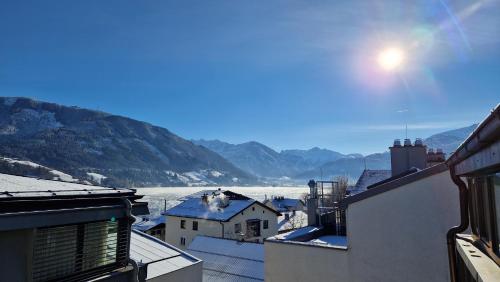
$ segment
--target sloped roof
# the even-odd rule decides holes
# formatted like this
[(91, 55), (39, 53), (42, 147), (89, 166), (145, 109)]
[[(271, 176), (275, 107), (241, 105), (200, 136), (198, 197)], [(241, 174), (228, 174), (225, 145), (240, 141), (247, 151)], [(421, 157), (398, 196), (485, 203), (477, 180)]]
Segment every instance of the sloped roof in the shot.
[(153, 217), (149, 217), (142, 219), (140, 218), (133, 223), (132, 227), (137, 230), (142, 231), (146, 231), (151, 229), (166, 222), (166, 218), (163, 214), (159, 216)]
[[(208, 203), (204, 203), (201, 198), (201, 194), (199, 192), (183, 198), (181, 203), (163, 213), (168, 216), (196, 218), (219, 221), (228, 221), (233, 217), (255, 203), (279, 215), (280, 213), (256, 200), (228, 191), (221, 192), (218, 189), (218, 193), (208, 195)], [(219, 205), (217, 199), (219, 196), (226, 197), (227, 205)], [(237, 198), (232, 200), (231, 197)], [(227, 194), (231, 196), (226, 196)]]
[(448, 170), (448, 166), (444, 163), (443, 163), (421, 170), (408, 170), (415, 172), (409, 174), (405, 173), (401, 174), (398, 178), (395, 178), (387, 182), (383, 181), (376, 185), (374, 185), (369, 189), (365, 191), (348, 197), (341, 201), (341, 206), (345, 208), (352, 203), (360, 201), (377, 195), (395, 189), (416, 181), (423, 179)]
[(176, 206), (166, 211), (164, 215), (172, 216), (185, 217), (207, 219), (209, 220), (226, 221), (256, 202), (255, 200), (230, 200), (228, 205), (225, 207), (220, 207), (209, 205), (204, 204), (200, 198), (188, 198)]
[(279, 211), (281, 212), (285, 211), (290, 207), (296, 207), (302, 203), (303, 202), (299, 199), (287, 198), (280, 198), (276, 197), (278, 198), (273, 198), (271, 201), (272, 205)]
[(103, 187), (67, 182), (41, 179), (5, 174), (0, 174), (0, 199), (19, 198), (38, 198), (71, 197), (75, 196), (82, 197), (92, 197), (112, 194), (116, 196), (123, 195), (125, 196), (135, 194), (135, 190), (131, 189)]
[(367, 190), (367, 187), (371, 185), (384, 180), (391, 177), (391, 170), (367, 170), (365, 169), (361, 175), (353, 188), (349, 190), (351, 196)]
[(197, 236), (188, 247), (188, 252), (202, 259), (203, 261), (203, 281), (264, 281), (264, 244), (246, 242), (202, 236)]
[(202, 261), (158, 239), (138, 231), (132, 230), (131, 234), (130, 253), (130, 257), (140, 265), (138, 266), (147, 265), (147, 279), (151, 279), (198, 263)]

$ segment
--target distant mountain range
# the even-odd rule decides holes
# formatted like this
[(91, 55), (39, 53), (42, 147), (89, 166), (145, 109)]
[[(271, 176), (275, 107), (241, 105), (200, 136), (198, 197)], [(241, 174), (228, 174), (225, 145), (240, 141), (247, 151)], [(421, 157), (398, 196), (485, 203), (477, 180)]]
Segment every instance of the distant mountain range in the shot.
[[(205, 147), (219, 154), (241, 169), (268, 181), (288, 179), (297, 181), (301, 183), (308, 179), (329, 179), (339, 175), (347, 175), (353, 180), (357, 179), (365, 167), (369, 169), (390, 169), (390, 152), (377, 153), (364, 156), (360, 154), (350, 154), (346, 155), (326, 149), (314, 148), (307, 150), (285, 150), (278, 152), (258, 142), (249, 142), (241, 144), (232, 144), (216, 140), (192, 140), (192, 142)], [(424, 144), (433, 149), (441, 148), (448, 155), (475, 129), (476, 125), (466, 127), (433, 135), (424, 140)]]
[[(44, 178), (123, 187), (155, 186), (230, 185), (302, 183), (311, 178), (330, 179), (337, 175), (348, 175), (354, 180), (360, 175), (365, 166), (370, 169), (390, 169), (390, 157), (388, 152), (363, 156), (359, 154), (344, 154), (326, 149), (314, 148), (307, 150), (285, 150), (278, 152), (260, 143), (254, 141), (241, 144), (232, 144), (216, 140), (186, 140), (163, 128), (128, 118), (97, 111), (36, 101), (26, 98), (0, 98), (0, 172), (10, 173)], [(472, 131), (477, 125), (444, 132), (425, 139), (424, 143), (432, 148), (441, 148), (447, 153), (453, 151)]]
[(256, 180), (253, 176), (236, 167), (221, 156), (206, 148), (195, 145), (163, 128), (128, 118), (96, 111), (36, 101), (25, 98), (0, 98), (0, 156), (33, 162), (68, 174), (83, 181), (100, 182), (104, 185), (127, 187), (134, 186), (235, 185), (253, 184)]

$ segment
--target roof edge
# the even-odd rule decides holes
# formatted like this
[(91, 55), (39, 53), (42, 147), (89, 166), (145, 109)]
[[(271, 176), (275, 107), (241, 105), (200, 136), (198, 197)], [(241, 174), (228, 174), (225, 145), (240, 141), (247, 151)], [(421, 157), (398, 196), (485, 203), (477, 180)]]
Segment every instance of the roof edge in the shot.
[(500, 134), (500, 103), (495, 106), (491, 112), (477, 127), (459, 146), (446, 162), (449, 165), (455, 165), (466, 159), (470, 156), (491, 144)]
[(369, 189), (365, 191), (349, 197), (340, 202), (340, 207), (347, 208), (351, 204), (386, 192), (398, 188), (402, 186), (422, 179), (448, 170), (448, 167), (446, 163), (443, 163), (436, 165), (414, 173), (406, 175), (400, 178), (393, 180), (389, 182), (382, 183)]

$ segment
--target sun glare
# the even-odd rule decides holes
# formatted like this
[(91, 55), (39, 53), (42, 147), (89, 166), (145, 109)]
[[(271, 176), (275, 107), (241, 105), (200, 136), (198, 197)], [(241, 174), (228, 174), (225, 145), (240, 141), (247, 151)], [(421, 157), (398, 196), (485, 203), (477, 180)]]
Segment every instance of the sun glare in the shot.
[(380, 67), (384, 70), (389, 71), (393, 71), (399, 68), (402, 64), (404, 60), (404, 53), (401, 49), (397, 48), (388, 48), (383, 50), (378, 54), (377, 61)]

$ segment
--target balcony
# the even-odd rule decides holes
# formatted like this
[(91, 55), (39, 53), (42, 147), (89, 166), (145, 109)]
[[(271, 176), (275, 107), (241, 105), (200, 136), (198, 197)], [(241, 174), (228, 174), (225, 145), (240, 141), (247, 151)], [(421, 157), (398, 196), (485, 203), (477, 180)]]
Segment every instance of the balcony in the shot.
[(473, 239), (468, 235), (461, 235), (459, 236), (467, 240), (460, 239), (456, 239), (457, 263), (457, 272), (458, 282), (487, 282), (500, 281), (500, 273), (498, 269), (498, 265), (490, 258), (473, 245), (471, 241)]

